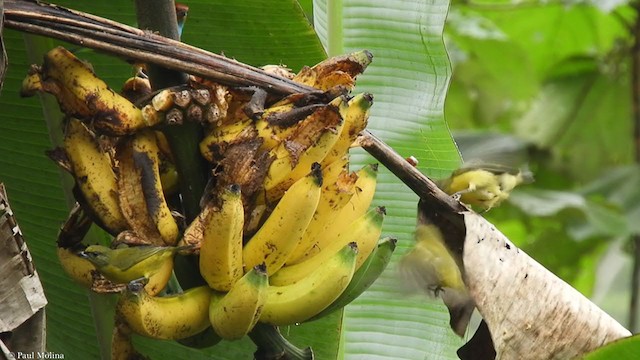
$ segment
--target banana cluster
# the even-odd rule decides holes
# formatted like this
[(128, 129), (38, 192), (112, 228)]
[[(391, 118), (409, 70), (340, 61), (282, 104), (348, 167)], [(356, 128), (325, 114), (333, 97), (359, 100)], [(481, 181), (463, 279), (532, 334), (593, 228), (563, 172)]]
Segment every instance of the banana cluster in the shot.
[[(317, 93), (292, 95), (280, 98), (260, 93), (261, 89), (231, 88), (194, 78), (185, 86), (153, 92), (143, 75), (128, 80), (121, 95), (115, 92), (96, 76), (92, 68), (62, 47), (49, 51), (42, 66), (33, 66), (23, 83), (22, 95), (28, 96), (40, 91), (53, 94), (67, 117), (62, 146), (49, 152), (50, 157), (75, 178), (74, 193), (78, 204), (59, 233), (59, 257), (66, 272), (80, 283), (97, 291), (119, 291), (117, 327), (114, 338), (114, 353), (132, 353), (128, 337), (131, 332), (156, 339), (177, 340), (189, 346), (211, 346), (221, 339), (234, 340), (249, 334), (258, 322), (278, 326), (310, 322), (345, 306), (367, 289), (386, 267), (395, 248), (395, 239), (381, 237), (385, 207), (370, 207), (376, 190), (377, 165), (372, 164), (353, 171), (349, 166), (349, 149), (366, 125), (373, 98), (370, 94), (349, 95), (357, 77), (372, 60), (367, 51), (332, 58), (294, 74), (278, 66), (264, 69), (317, 89)], [(201, 202), (201, 213), (194, 219), (183, 219), (175, 160), (163, 132), (187, 122), (199, 123), (204, 131), (200, 144), (201, 157), (210, 164), (209, 183)], [(175, 284), (169, 285), (176, 253), (196, 260), (199, 285), (183, 291)], [(92, 221), (114, 237), (110, 246), (91, 245), (87, 247), (81, 243)]]

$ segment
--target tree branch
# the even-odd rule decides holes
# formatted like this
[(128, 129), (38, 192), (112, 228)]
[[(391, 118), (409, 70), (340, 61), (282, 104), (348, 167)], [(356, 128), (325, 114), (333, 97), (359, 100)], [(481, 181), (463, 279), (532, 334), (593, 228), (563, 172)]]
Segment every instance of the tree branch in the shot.
[(58, 39), (71, 43), (98, 50), (130, 60), (154, 64), (170, 69), (200, 76), (225, 85), (238, 87), (245, 86), (258, 86), (271, 93), (282, 95), (297, 93), (318, 92), (314, 88), (302, 85), (281, 77), (267, 73), (259, 69), (189, 45), (103, 18), (53, 5), (30, 1), (4, 0), (5, 27)]

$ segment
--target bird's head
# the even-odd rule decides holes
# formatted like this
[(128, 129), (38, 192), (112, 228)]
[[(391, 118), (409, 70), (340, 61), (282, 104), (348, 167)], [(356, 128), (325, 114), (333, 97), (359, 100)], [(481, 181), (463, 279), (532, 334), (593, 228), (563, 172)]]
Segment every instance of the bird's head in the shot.
[(85, 250), (78, 253), (78, 255), (86, 259), (98, 267), (107, 265), (109, 262), (109, 254), (111, 250), (107, 247), (100, 245), (89, 245)]

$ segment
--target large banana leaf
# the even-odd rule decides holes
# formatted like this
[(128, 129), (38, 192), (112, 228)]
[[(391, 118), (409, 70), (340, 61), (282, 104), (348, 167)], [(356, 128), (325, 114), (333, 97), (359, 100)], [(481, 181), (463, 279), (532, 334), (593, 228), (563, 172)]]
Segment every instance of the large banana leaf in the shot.
[[(448, 1), (382, 1), (363, 2), (344, 0), (339, 7), (334, 1), (314, 1), (314, 23), (319, 36), (330, 55), (368, 48), (374, 55), (374, 60), (363, 76), (358, 78), (357, 92), (369, 92), (374, 94), (374, 104), (368, 127), (403, 156), (415, 156), (419, 161), (419, 168), (435, 178), (444, 176), (459, 164), (460, 159), (444, 119), (443, 111), (445, 95), (450, 79), (450, 64), (441, 35), (449, 5)], [(344, 358), (389, 359), (424, 359), (455, 358), (454, 349), (461, 344), (448, 328), (448, 314), (442, 306), (422, 297), (407, 297), (398, 283), (393, 262), (390, 268), (370, 290), (346, 308), (343, 325), (344, 336), (343, 351)], [(374, 204), (387, 206), (387, 215), (383, 232), (399, 238), (398, 256), (405, 252), (412, 242), (412, 232), (415, 225), (415, 208), (417, 197), (386, 170), (382, 170)], [(364, 155), (357, 160), (362, 163), (373, 160)], [(341, 27), (335, 29), (336, 19), (340, 19)]]
[[(344, 52), (366, 48), (374, 53), (374, 62), (358, 82), (358, 91), (372, 92), (376, 98), (369, 129), (385, 140), (404, 156), (415, 155), (420, 161), (420, 168), (431, 175), (441, 176), (457, 165), (459, 158), (443, 118), (443, 103), (449, 80), (450, 68), (442, 40), (442, 30), (448, 7), (448, 0), (434, 1), (341, 1), (314, 4), (314, 21), (320, 38), (331, 53)], [(4, 31), (10, 65), (0, 103), (0, 181), (6, 183), (17, 215), (32, 251), (50, 303), (48, 307), (48, 349), (70, 358), (98, 358), (99, 348), (87, 292), (69, 281), (63, 273), (54, 255), (54, 241), (57, 229), (68, 212), (63, 186), (70, 183), (43, 154), (60, 135), (60, 128), (46, 129), (41, 102), (36, 99), (19, 99), (17, 93), (29, 63), (40, 61), (37, 53), (54, 45), (52, 41), (28, 39), (32, 58), (28, 58), (23, 36), (13, 31)], [(448, 328), (448, 315), (442, 306), (421, 297), (408, 297), (398, 289), (392, 265), (378, 283), (360, 299), (346, 309), (342, 323), (335, 317), (324, 322), (282, 330), (299, 346), (312, 345), (319, 359), (335, 358), (340, 344), (341, 356), (346, 358), (413, 359), (451, 358), (458, 343)], [(294, 1), (267, 2), (255, 0), (232, 4), (226, 1), (187, 1), (190, 11), (183, 38), (185, 42), (252, 64), (283, 63), (296, 70), (305, 65), (312, 65), (324, 57), (320, 43), (300, 8)], [(391, 174), (382, 170), (375, 204), (386, 205), (388, 214), (383, 232), (400, 238), (400, 254), (410, 245), (415, 216), (416, 197)], [(238, 359), (250, 357), (253, 348), (246, 339), (239, 343), (222, 343), (204, 352), (183, 347), (169, 342), (159, 343), (138, 339), (142, 350), (153, 357)], [(124, 0), (86, 3), (68, 0), (60, 4), (130, 24), (135, 24), (132, 2)], [(79, 51), (77, 55), (90, 61), (99, 75), (116, 88), (131, 74), (129, 65), (115, 58), (88, 51)], [(360, 153), (353, 159), (358, 163), (370, 162), (366, 155)], [(47, 110), (44, 115), (52, 117), (56, 114)], [(309, 12), (309, 2), (305, 2), (304, 9)]]

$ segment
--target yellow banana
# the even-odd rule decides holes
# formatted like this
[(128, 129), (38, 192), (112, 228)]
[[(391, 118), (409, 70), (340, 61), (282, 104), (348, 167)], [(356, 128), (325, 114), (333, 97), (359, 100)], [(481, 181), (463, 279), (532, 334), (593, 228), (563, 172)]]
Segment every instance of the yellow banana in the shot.
[(141, 175), (142, 189), (149, 214), (159, 233), (165, 245), (175, 245), (178, 239), (179, 233), (178, 225), (173, 217), (165, 199), (160, 176), (160, 152), (154, 131), (150, 130), (143, 130), (135, 135), (131, 143), (133, 160), (137, 168), (141, 169)]
[(172, 152), (166, 136), (160, 131), (154, 131), (156, 138), (157, 145), (159, 149), (159, 166), (160, 178), (163, 190), (165, 194), (173, 194), (178, 190), (179, 178)]
[(348, 105), (340, 106), (340, 113), (345, 123), (341, 131), (338, 139), (321, 163), (323, 167), (329, 164), (343, 156), (347, 153), (350, 147), (354, 142), (359, 133), (364, 130), (368, 122), (369, 110), (373, 103), (373, 99), (372, 94), (362, 93), (349, 100)]
[(56, 97), (61, 108), (67, 115), (90, 120), (95, 129), (106, 134), (119, 136), (132, 133), (144, 127), (156, 125), (155, 123), (148, 123), (143, 119), (141, 111), (125, 98), (121, 96), (108, 87), (106, 83), (97, 77), (90, 65), (80, 60), (71, 53), (62, 47), (58, 47), (46, 53), (42, 68), (38, 69), (39, 82), (34, 79), (34, 70), (23, 83), (22, 95), (27, 96), (32, 95), (37, 91), (43, 91), (51, 93)]
[(368, 289), (380, 276), (390, 262), (394, 250), (395, 250), (397, 239), (386, 237), (379, 240), (376, 248), (369, 256), (363, 264), (355, 271), (354, 275), (345, 291), (329, 306), (309, 320), (310, 321), (321, 318), (333, 312), (342, 308), (352, 302)]
[(264, 262), (267, 268), (267, 273), (271, 275), (284, 265), (285, 261), (298, 244), (313, 215), (318, 204), (321, 192), (322, 178), (319, 164), (314, 164), (310, 173), (296, 182), (287, 190), (265, 222), (246, 244), (243, 250), (244, 267), (246, 271)]
[(89, 261), (79, 256), (77, 252), (71, 249), (61, 247), (57, 247), (57, 255), (60, 263), (64, 271), (72, 280), (86, 288), (91, 288), (93, 281), (93, 277), (92, 273), (96, 270), (95, 266)]
[[(291, 184), (306, 174), (312, 163), (316, 162), (321, 163), (338, 139), (341, 130), (344, 124), (339, 114), (338, 108), (339, 102), (344, 100), (340, 97), (333, 103), (313, 113), (309, 118), (326, 124), (315, 133), (317, 137), (314, 137), (314, 132), (307, 132), (305, 127), (298, 126), (295, 133), (277, 147), (273, 149), (271, 153), (274, 159), (269, 168), (265, 182), (268, 200), (278, 199)], [(290, 137), (295, 137), (297, 141), (291, 141)]]
[(362, 216), (354, 221), (340, 233), (336, 237), (333, 241), (324, 248), (319, 249), (319, 253), (312, 257), (294, 265), (284, 266), (269, 278), (270, 284), (279, 286), (292, 284), (301, 281), (315, 270), (324, 266), (338, 252), (345, 246), (350, 243), (356, 243), (358, 247), (358, 253), (356, 261), (356, 271), (376, 247), (379, 238), (382, 230), (382, 224), (385, 213), (383, 206), (372, 209)]
[(146, 246), (130, 247), (114, 249), (99, 245), (91, 245), (79, 254), (92, 263), (105, 278), (117, 284), (124, 284), (135, 280), (146, 279), (145, 289), (152, 297), (160, 292), (166, 285), (170, 277), (173, 270), (173, 258), (176, 252), (186, 249), (183, 247), (168, 247)]
[(142, 360), (147, 359), (136, 351), (133, 345), (131, 337), (131, 331), (127, 325), (118, 321), (113, 329), (111, 343), (111, 360)]
[(269, 286), (267, 292), (267, 298), (260, 317), (260, 322), (276, 325), (291, 325), (303, 322), (317, 314), (334, 302), (346, 288), (351, 280), (355, 271), (357, 248), (356, 244), (349, 244), (337, 253), (322, 267), (317, 268), (308, 276), (294, 284), (282, 286)]
[(78, 187), (90, 209), (86, 209), (96, 217), (95, 221), (102, 226), (105, 230), (114, 235), (126, 229), (127, 223), (119, 207), (117, 183), (111, 160), (108, 154), (102, 150), (96, 138), (82, 122), (72, 118), (68, 123), (63, 142), (65, 151), (71, 164), (74, 177)]
[(241, 338), (250, 332), (258, 321), (267, 296), (268, 281), (264, 266), (257, 266), (252, 269), (236, 282), (230, 290), (226, 294), (214, 295), (212, 297), (209, 310), (209, 318), (214, 331), (222, 338), (228, 340), (236, 340)]
[(208, 312), (211, 296), (211, 290), (207, 285), (189, 289), (182, 293), (164, 297), (152, 297), (137, 284), (133, 283), (128, 288), (120, 297), (116, 306), (117, 315), (128, 324), (135, 333), (144, 336), (157, 339), (177, 340), (198, 334), (210, 326)]
[(219, 206), (214, 207), (203, 220), (204, 226), (200, 250), (199, 266), (201, 274), (212, 289), (220, 291), (229, 291), (235, 282), (242, 277), (243, 271), (242, 257), (244, 214), (243, 205), (239, 186), (233, 186), (223, 189)]
[(175, 164), (161, 154), (160, 158), (159, 167), (159, 172), (160, 180), (164, 195), (168, 195), (174, 194), (178, 191), (179, 181), (179, 176)]
[(304, 240), (307, 244), (306, 251), (291, 263), (299, 263), (318, 254), (323, 249), (333, 242), (339, 234), (349, 227), (351, 223), (366, 213), (373, 199), (375, 192), (377, 177), (377, 164), (370, 164), (362, 168), (356, 172), (358, 176), (354, 186), (354, 193), (346, 204), (340, 209), (331, 214), (326, 215), (330, 217), (322, 231), (315, 234), (307, 234), (312, 236)]
[(356, 76), (364, 71), (367, 66), (372, 62), (372, 54), (368, 51), (364, 50), (349, 54), (332, 57), (321, 62), (312, 67), (304, 67), (299, 73), (294, 76), (293, 81), (294, 81), (326, 91), (336, 86), (343, 86), (349, 89), (353, 88)]
[(126, 138), (121, 141), (116, 151), (116, 158), (118, 166), (118, 191), (117, 193), (121, 210), (127, 222), (129, 227), (137, 236), (145, 241), (150, 245), (163, 246), (165, 244), (159, 232), (158, 228), (152, 218), (148, 207), (142, 180), (142, 169), (136, 165), (133, 155), (132, 138)]
[(226, 149), (231, 144), (253, 139), (256, 135), (256, 131), (252, 120), (245, 117), (244, 120), (239, 121), (214, 127), (211, 130), (200, 143), (200, 152), (207, 161), (214, 162), (221, 160)]
[(296, 106), (296, 103), (300, 101), (301, 94), (293, 94), (281, 100), (264, 110), (260, 117), (256, 122), (256, 127), (258, 131), (258, 136), (263, 139), (263, 149), (270, 150), (276, 147), (295, 132), (300, 122), (306, 118), (323, 105), (319, 104)]
[(330, 227), (335, 215), (342, 207), (346, 205), (354, 193), (354, 187), (356, 179), (355, 173), (350, 174), (346, 171), (348, 156), (344, 157), (333, 163), (323, 170), (323, 185), (321, 195), (314, 215), (301, 239), (299, 244), (286, 261), (287, 265), (295, 264), (305, 257), (305, 253), (309, 252), (311, 247), (315, 246), (315, 237)]
[(256, 127), (258, 134), (264, 141), (262, 147), (269, 150), (276, 147), (278, 145), (285, 139), (295, 130), (295, 126), (283, 126), (269, 120), (288, 112), (294, 108), (294, 104), (290, 102), (284, 102), (280, 101), (264, 111), (260, 118), (256, 122)]

